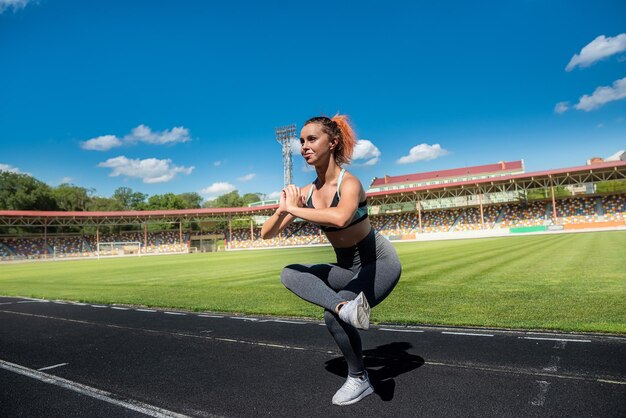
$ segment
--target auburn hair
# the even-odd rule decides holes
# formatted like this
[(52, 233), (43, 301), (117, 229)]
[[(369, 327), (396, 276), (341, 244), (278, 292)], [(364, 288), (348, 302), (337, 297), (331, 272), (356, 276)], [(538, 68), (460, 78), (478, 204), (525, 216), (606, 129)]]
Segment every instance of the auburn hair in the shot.
[(324, 132), (332, 138), (337, 138), (338, 142), (334, 152), (335, 161), (338, 165), (349, 164), (356, 144), (356, 135), (351, 125), (347, 115), (337, 114), (331, 118), (324, 116), (314, 117), (306, 121), (304, 125), (305, 126), (311, 123), (319, 124)]

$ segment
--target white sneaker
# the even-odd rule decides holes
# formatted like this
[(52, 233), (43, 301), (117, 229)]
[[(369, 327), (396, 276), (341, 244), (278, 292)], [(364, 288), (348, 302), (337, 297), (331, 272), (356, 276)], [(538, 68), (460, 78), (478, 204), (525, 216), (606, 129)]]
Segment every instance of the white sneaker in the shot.
[(365, 373), (363, 377), (352, 377), (348, 376), (347, 380), (332, 398), (332, 403), (336, 405), (350, 405), (359, 401), (374, 392), (374, 390), (369, 380), (367, 373)]
[(356, 298), (343, 305), (339, 311), (339, 318), (345, 322), (357, 328), (368, 330), (369, 328), (370, 306), (363, 292), (361, 292)]

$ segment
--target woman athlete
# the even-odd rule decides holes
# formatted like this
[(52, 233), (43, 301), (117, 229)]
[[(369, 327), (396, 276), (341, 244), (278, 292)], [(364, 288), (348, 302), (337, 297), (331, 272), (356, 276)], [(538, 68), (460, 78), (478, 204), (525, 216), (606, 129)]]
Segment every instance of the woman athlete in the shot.
[(314, 166), (318, 176), (313, 183), (302, 188), (291, 185), (282, 190), (279, 206), (275, 213), (264, 223), (261, 233), (263, 239), (273, 238), (295, 219), (300, 218), (318, 225), (325, 233), (337, 256), (337, 262), (325, 264), (296, 264), (285, 267), (281, 274), (281, 282), (291, 291), (303, 299), (325, 309), (324, 317), (326, 325), (348, 363), (349, 374), (346, 381), (333, 397), (332, 402), (337, 405), (349, 405), (357, 402), (373, 392), (363, 361), (361, 338), (357, 329), (369, 329), (370, 306), (375, 306), (387, 297), (400, 279), (401, 265), (393, 246), (373, 229), (368, 218), (366, 195), (360, 181), (341, 166), (349, 163), (356, 141), (354, 132), (345, 116), (337, 114), (334, 118), (315, 117), (305, 122), (300, 138), (301, 154), (309, 165)]

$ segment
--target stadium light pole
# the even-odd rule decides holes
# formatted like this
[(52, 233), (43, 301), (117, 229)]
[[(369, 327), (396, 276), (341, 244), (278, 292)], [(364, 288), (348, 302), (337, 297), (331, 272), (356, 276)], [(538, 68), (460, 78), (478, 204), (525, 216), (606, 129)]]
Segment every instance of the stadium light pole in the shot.
[(294, 124), (275, 128), (276, 139), (282, 146), (283, 171), (284, 177), (284, 187), (292, 183), (292, 163), (291, 140), (296, 138), (296, 125)]

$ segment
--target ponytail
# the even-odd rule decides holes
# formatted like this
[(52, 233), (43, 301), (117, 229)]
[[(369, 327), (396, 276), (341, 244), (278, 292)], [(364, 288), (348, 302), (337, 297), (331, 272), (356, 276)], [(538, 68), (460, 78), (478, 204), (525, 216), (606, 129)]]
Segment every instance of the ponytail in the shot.
[(335, 159), (338, 165), (349, 164), (356, 144), (356, 136), (347, 116), (336, 114), (331, 120), (336, 123), (339, 133), (339, 141), (335, 151)]

